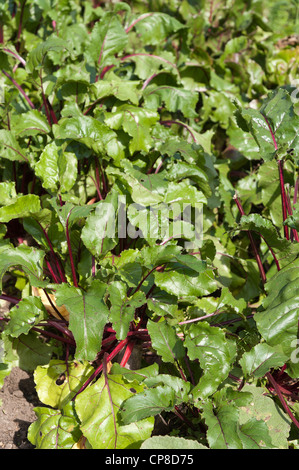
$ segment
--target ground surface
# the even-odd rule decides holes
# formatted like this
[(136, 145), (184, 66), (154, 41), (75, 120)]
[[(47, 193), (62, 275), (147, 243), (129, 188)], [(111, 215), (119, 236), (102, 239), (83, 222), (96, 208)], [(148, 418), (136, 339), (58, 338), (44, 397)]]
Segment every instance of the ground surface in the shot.
[(34, 447), (27, 439), (27, 431), (29, 426), (36, 418), (33, 408), (40, 404), (35, 390), (35, 386), (32, 375), (16, 367), (11, 372), (9, 376), (5, 378), (4, 386), (0, 391), (0, 449), (33, 449)]

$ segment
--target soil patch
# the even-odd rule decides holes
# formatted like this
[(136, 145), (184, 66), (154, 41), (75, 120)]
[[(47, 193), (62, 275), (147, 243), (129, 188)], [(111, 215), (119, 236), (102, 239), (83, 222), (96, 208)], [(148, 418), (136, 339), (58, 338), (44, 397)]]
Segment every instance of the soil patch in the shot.
[(27, 433), (29, 425), (37, 419), (33, 409), (41, 404), (38, 399), (32, 374), (24, 371), (16, 366), (5, 379), (4, 384), (0, 391), (0, 449), (34, 449), (34, 446), (27, 440)]

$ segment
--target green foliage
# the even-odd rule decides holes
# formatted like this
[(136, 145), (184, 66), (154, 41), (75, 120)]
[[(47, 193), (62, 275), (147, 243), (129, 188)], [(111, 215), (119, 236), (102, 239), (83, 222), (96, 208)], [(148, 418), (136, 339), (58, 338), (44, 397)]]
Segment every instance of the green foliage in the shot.
[(16, 365), (33, 373), (38, 397), (44, 405), (35, 409), (37, 420), (30, 425), (28, 439), (38, 449), (141, 449), (286, 449), (294, 444), (298, 430), (298, 226), (298, 27), (295, 23), (297, 2), (267, 1), (196, 2), (175, 0), (104, 2), (69, 0), (13, 2), (7, 0), (0, 4), (0, 263), (1, 299), (10, 301), (9, 313), (0, 315), (0, 384)]

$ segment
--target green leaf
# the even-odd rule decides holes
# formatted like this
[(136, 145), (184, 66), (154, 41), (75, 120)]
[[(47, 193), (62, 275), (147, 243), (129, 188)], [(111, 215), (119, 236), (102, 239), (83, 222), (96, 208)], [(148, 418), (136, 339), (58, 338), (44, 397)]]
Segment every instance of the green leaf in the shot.
[(91, 85), (91, 90), (94, 94), (95, 99), (98, 100), (109, 96), (113, 96), (121, 101), (131, 101), (131, 103), (138, 106), (139, 100), (139, 93), (137, 89), (141, 81), (133, 80), (101, 80)]
[(11, 181), (12, 182), (1, 182), (0, 185), (0, 204), (1, 206), (5, 206), (13, 202), (17, 199), (17, 195), (15, 187), (15, 183)]
[(10, 316), (10, 320), (6, 328), (5, 332), (11, 336), (16, 338), (23, 334), (27, 334), (33, 326), (42, 320), (46, 319), (48, 315), (39, 297), (30, 296), (21, 300), (17, 305), (10, 309), (9, 316)]
[(79, 425), (74, 412), (71, 408), (72, 404), (70, 404), (62, 410), (57, 410), (45, 407), (36, 407), (34, 410), (37, 416), (37, 420), (30, 425), (28, 432), (28, 440), (38, 449), (71, 449), (81, 436)]
[(84, 244), (93, 255), (98, 257), (102, 257), (108, 252), (113, 249), (117, 242), (117, 224), (118, 200), (118, 193), (115, 191), (111, 191), (104, 201), (101, 201), (97, 206), (94, 212), (87, 217), (85, 225), (82, 230), (81, 237)]
[(52, 36), (54, 37), (49, 37), (46, 41), (42, 42), (35, 47), (29, 54), (29, 56), (26, 62), (26, 67), (28, 71), (33, 72), (37, 70), (43, 66), (46, 56), (49, 52), (54, 51), (68, 51), (69, 47), (67, 41), (64, 40), (58, 37)]
[(165, 410), (166, 411), (171, 411), (175, 403), (175, 392), (171, 387), (158, 385), (157, 387), (148, 389), (129, 398), (123, 403), (120, 411), (122, 420), (126, 424), (133, 423), (158, 414)]
[(25, 150), (21, 148), (15, 136), (11, 131), (2, 129), (0, 131), (0, 143), (1, 157), (8, 160), (24, 162), (24, 161), (28, 161)]
[(58, 285), (55, 295), (58, 307), (64, 305), (70, 313), (69, 328), (73, 333), (76, 343), (76, 350), (75, 359), (83, 361), (94, 360), (101, 347), (102, 337), (103, 331), (108, 319), (109, 311), (104, 301), (104, 297), (106, 290), (106, 285), (98, 280), (94, 280), (88, 290), (85, 292), (78, 288), (64, 284)]
[(103, 154), (107, 153), (110, 157), (117, 159), (123, 157), (123, 151), (122, 146), (118, 140), (116, 134), (107, 126), (93, 117), (80, 115), (75, 117), (67, 118), (62, 118), (57, 125), (53, 125), (53, 131), (55, 139), (65, 139), (78, 141), (99, 154)]
[(120, 106), (114, 111), (110, 113), (106, 113), (105, 122), (110, 128), (117, 130), (121, 128), (130, 135), (131, 139), (129, 145), (131, 155), (133, 155), (135, 151), (149, 151), (153, 143), (151, 132), (151, 127), (156, 123), (159, 118), (158, 113), (150, 109), (144, 108), (139, 108), (135, 106), (126, 104)]
[(186, 330), (184, 344), (188, 351), (188, 355), (192, 361), (198, 359), (203, 372), (198, 384), (193, 389), (192, 394), (196, 397), (204, 398), (209, 396), (215, 392), (219, 386), (227, 377), (231, 369), (236, 353), (236, 346), (234, 341), (225, 337), (225, 332), (220, 328), (210, 326), (207, 322), (201, 322), (197, 324), (193, 324)]
[(265, 395), (265, 390), (252, 384), (246, 384), (241, 391), (252, 393), (252, 398), (247, 405), (240, 407), (240, 422), (241, 426), (249, 422), (253, 417), (260, 421), (266, 423), (273, 446), (277, 449), (288, 449), (288, 439), (291, 421), (288, 415), (284, 414), (277, 403), (269, 397)]
[(37, 367), (34, 373), (34, 379), (39, 399), (45, 404), (55, 408), (63, 409), (66, 404), (71, 400), (92, 373), (93, 373), (94, 369), (88, 362), (68, 361), (67, 366), (65, 361), (54, 359), (47, 364)]
[(28, 277), (32, 286), (39, 287), (46, 286), (47, 282), (43, 280), (43, 266), (44, 252), (35, 248), (27, 246), (23, 244), (16, 247), (8, 246), (4, 246), (0, 247), (0, 277), (1, 289), (2, 287), (2, 280), (3, 276), (8, 269), (13, 266), (20, 266)]
[(28, 194), (23, 196), (18, 196), (15, 201), (0, 208), (0, 222), (5, 223), (9, 222), (10, 220), (20, 218), (27, 217), (31, 216), (32, 213), (39, 212), (41, 209), (39, 196), (32, 194)]
[(42, 179), (44, 188), (54, 191), (58, 190), (62, 192), (62, 193), (67, 192), (72, 188), (76, 181), (77, 175), (77, 158), (75, 154), (70, 152), (64, 152), (64, 150), (53, 141), (45, 147), (35, 167), (35, 174)]
[(265, 298), (262, 304), (262, 309), (255, 314), (254, 319), (257, 325), (258, 330), (266, 342), (278, 352), (282, 353), (290, 357), (293, 349), (291, 343), (297, 339), (298, 331), (298, 320), (299, 316), (298, 305), (299, 294), (298, 283), (298, 270), (299, 260), (297, 259), (283, 268), (278, 272), (266, 283), (265, 288), (268, 294)]
[[(173, 436), (164, 436), (158, 435), (160, 436), (155, 436), (148, 439), (144, 441), (140, 448), (141, 449), (152, 450), (161, 449), (165, 450), (170, 449), (184, 449), (188, 450), (197, 449), (209, 449), (195, 440), (194, 440)], [(188, 461), (186, 459), (186, 464)]]
[(198, 101), (198, 93), (180, 88), (175, 87), (167, 85), (156, 87), (150, 86), (145, 89), (144, 96), (145, 104), (148, 109), (157, 109), (161, 107), (165, 102), (165, 108), (169, 111), (174, 113), (178, 111), (182, 112), (186, 118), (193, 118), (197, 116), (195, 109)]
[(122, 423), (119, 418), (119, 411), (122, 404), (136, 393), (138, 394), (143, 390), (143, 386), (135, 382), (128, 382), (120, 375), (110, 375), (103, 375), (92, 385), (79, 394), (75, 401), (75, 408), (81, 422), (81, 430), (94, 449), (114, 449), (139, 448), (142, 441), (150, 437), (154, 423), (152, 418), (142, 420), (137, 423), (133, 422), (129, 423)]
[(35, 331), (30, 331), (26, 334), (22, 334), (17, 338), (6, 335), (3, 338), (6, 354), (6, 361), (13, 365), (13, 367), (18, 367), (29, 372), (33, 372), (37, 366), (49, 363), (54, 351), (58, 349), (49, 342), (47, 344)]
[(162, 358), (163, 362), (169, 362), (174, 363), (185, 356), (185, 349), (182, 340), (177, 336), (175, 328), (170, 325), (165, 321), (155, 322), (148, 320), (147, 326), (150, 337), (151, 335), (152, 346)]
[(119, 16), (113, 12), (106, 12), (101, 19), (95, 25), (90, 36), (90, 44), (87, 50), (94, 62), (97, 62), (99, 66), (107, 65), (111, 61), (107, 60), (112, 57), (117, 53), (122, 51), (125, 47), (128, 41), (127, 35), (121, 24)]
[(127, 290), (127, 286), (123, 283), (119, 281), (113, 281), (108, 288), (109, 298), (111, 303), (109, 319), (112, 323), (113, 327), (116, 332), (117, 339), (121, 340), (125, 339), (129, 330), (130, 322), (134, 320), (134, 314), (136, 309), (140, 307), (147, 301), (144, 293), (140, 291), (137, 292), (131, 296), (128, 296)]
[(242, 230), (249, 230), (254, 231), (261, 235), (268, 245), (270, 247), (276, 252), (283, 251), (287, 251), (290, 247), (290, 243), (288, 240), (281, 238), (281, 237), (277, 229), (274, 225), (271, 220), (265, 218), (260, 214), (256, 213), (246, 216), (242, 216), (239, 223), (238, 228)]
[(270, 369), (279, 367), (284, 365), (288, 358), (286, 355), (281, 354), (277, 353), (274, 349), (267, 344), (263, 343), (258, 343), (254, 348), (247, 352), (245, 352), (239, 362), (246, 376), (263, 377)]
[(218, 285), (214, 277), (214, 274), (212, 270), (208, 269), (204, 272), (200, 274), (192, 269), (181, 264), (170, 263), (162, 272), (155, 271), (154, 276), (156, 285), (168, 293), (173, 295), (180, 299), (194, 299), (211, 293), (217, 290)]
[(239, 116), (240, 114), (244, 122), (238, 121), (243, 129), (251, 132), (262, 152), (262, 158), (266, 161), (273, 159), (276, 154), (275, 144), (270, 129), (272, 130), (279, 153), (283, 153), (282, 157), (287, 151), (292, 149), (294, 153), (298, 152), (299, 146), (298, 130), (299, 122), (299, 116), (295, 113), (293, 101), (288, 91), (282, 88), (278, 89), (270, 93), (264, 102), (259, 111), (252, 109), (239, 109)]
[(139, 20), (134, 26), (138, 34), (142, 37), (143, 43), (148, 44), (157, 45), (162, 43), (163, 39), (167, 38), (172, 34), (186, 27), (175, 18), (165, 13), (155, 12), (151, 12), (150, 14), (139, 17)]
[(14, 133), (18, 136), (24, 137), (27, 136), (34, 136), (40, 134), (49, 134), (51, 129), (48, 123), (46, 118), (40, 111), (36, 110), (30, 110), (28, 112), (12, 116), (11, 122), (11, 126), (14, 130)]

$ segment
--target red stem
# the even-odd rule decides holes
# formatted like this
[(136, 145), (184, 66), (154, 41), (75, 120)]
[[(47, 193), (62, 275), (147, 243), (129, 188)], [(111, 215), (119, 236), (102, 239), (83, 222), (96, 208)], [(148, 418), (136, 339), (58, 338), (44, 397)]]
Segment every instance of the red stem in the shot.
[(130, 340), (128, 344), (125, 351), (124, 355), (120, 363), (121, 368), (122, 367), (125, 367), (131, 355), (134, 348), (136, 341), (134, 340)]
[[(261, 277), (263, 283), (266, 283), (266, 277), (263, 265), (259, 254), (254, 240), (251, 231), (248, 230), (248, 236), (254, 253), (259, 269)], [(241, 204), (236, 194), (235, 194), (234, 198), (238, 207), (241, 216), (245, 215), (245, 213)]]
[(295, 417), (292, 413), (285, 400), (278, 385), (271, 374), (268, 372), (266, 375), (267, 378), (271, 383), (274, 389), (277, 394), (282, 405), (284, 409), (287, 413), (297, 428), (299, 429), (299, 423)]
[[(78, 394), (79, 394), (99, 375), (103, 368), (103, 363), (101, 363), (80, 389), (75, 395), (72, 399), (72, 402), (76, 398)], [(118, 344), (111, 353), (107, 356), (106, 361), (108, 362), (112, 360), (127, 344), (129, 340), (129, 338), (125, 338), (124, 340), (119, 343)]]
[(69, 223), (68, 223), (71, 212), (72, 211), (70, 211), (67, 218), (66, 225), (66, 235), (68, 248), (70, 260), (72, 274), (74, 285), (75, 287), (79, 287), (78, 285), (76, 273), (73, 256), (72, 252), (70, 236), (69, 231)]
[[(288, 215), (287, 210), (287, 201), (285, 187), (284, 183), (283, 168), (283, 162), (282, 160), (278, 160), (279, 178), (280, 182), (281, 194), (282, 206), (283, 222), (285, 221)], [(288, 241), (289, 239), (289, 232), (288, 228), (285, 224), (284, 226), (284, 231), (285, 237)]]
[(35, 109), (35, 107), (31, 100), (30, 99), (19, 84), (4, 70), (2, 69), (1, 71), (13, 84), (19, 91), (23, 96), (29, 105), (32, 109)]

